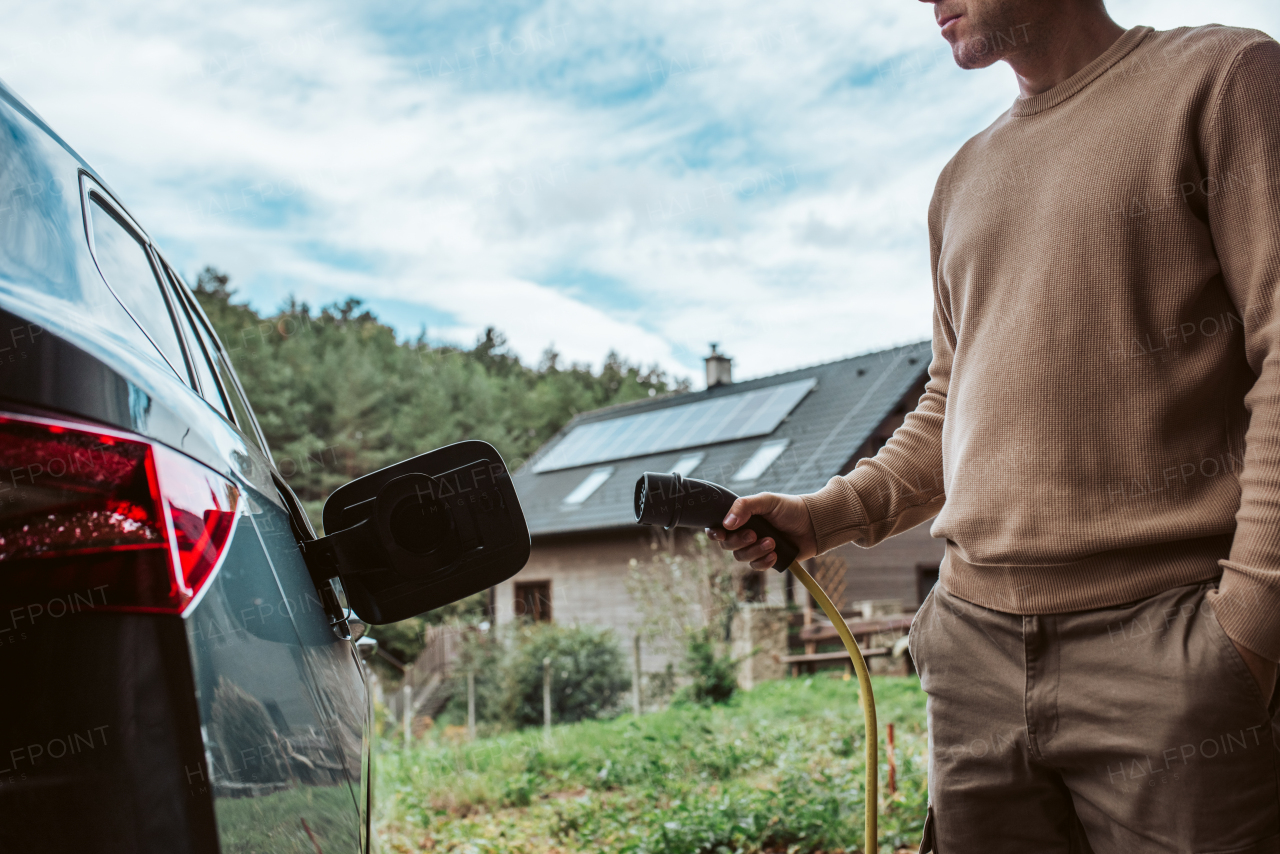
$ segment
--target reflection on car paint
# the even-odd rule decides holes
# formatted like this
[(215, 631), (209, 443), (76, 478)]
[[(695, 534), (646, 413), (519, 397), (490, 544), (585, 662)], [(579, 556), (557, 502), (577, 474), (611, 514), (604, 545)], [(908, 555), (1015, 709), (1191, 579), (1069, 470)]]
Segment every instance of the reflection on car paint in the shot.
[(301, 604), (289, 610), (300, 640), (302, 654), (314, 693), (315, 703), (330, 739), (342, 756), (355, 805), (362, 811), (365, 803), (361, 788), (362, 757), (368, 746), (364, 720), (368, 704), (365, 687), (350, 643), (335, 634), (323, 609), (314, 583), (298, 549), (288, 514), (273, 504), (258, 503), (251, 505), (253, 520), (281, 587), (282, 602)]
[[(318, 597), (283, 595), (252, 524), (240, 524), (219, 573), (198, 609), (187, 619), (187, 634), (196, 675), (198, 700), (205, 739), (207, 778), (215, 804), (220, 837), (258, 842), (244, 850), (289, 850), (290, 838), (301, 845), (314, 836), (322, 850), (353, 851), (359, 845), (359, 828), (350, 800), (350, 787), (341, 751), (331, 738), (328, 717), (317, 708), (302, 648), (290, 614), (320, 607)], [(271, 799), (251, 808), (237, 801)], [(309, 843), (297, 850), (315, 853)]]

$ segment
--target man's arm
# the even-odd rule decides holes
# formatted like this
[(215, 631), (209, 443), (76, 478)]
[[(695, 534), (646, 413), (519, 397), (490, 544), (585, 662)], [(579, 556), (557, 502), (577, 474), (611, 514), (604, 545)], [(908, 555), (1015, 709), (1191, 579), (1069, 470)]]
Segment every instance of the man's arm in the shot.
[(940, 511), (944, 498), (941, 438), (956, 339), (950, 320), (947, 293), (939, 271), (942, 230), (942, 207), (950, 164), (940, 176), (929, 210), (930, 251), (934, 293), (932, 357), (925, 391), (918, 404), (875, 457), (860, 460), (848, 475), (834, 477), (817, 493), (801, 496), (764, 493), (739, 499), (726, 516), (723, 529), (708, 529), (708, 536), (757, 569), (769, 568), (775, 560), (772, 541), (756, 542), (754, 532), (739, 529), (753, 515), (763, 515), (782, 532), (791, 536), (800, 550), (801, 561), (850, 541), (866, 548), (931, 518)]
[(1280, 661), (1280, 45), (1267, 38), (1242, 49), (1229, 69), (1201, 134), (1207, 179), (1214, 179), (1222, 189), (1207, 198), (1209, 224), (1226, 288), (1243, 318), (1245, 355), (1257, 379), (1244, 399), (1250, 418), (1240, 479), (1241, 495), (1236, 532), (1229, 559), (1221, 562), (1224, 572), (1219, 589), (1211, 598), (1216, 616), (1266, 692), (1275, 677), (1274, 662)]
[(817, 554), (849, 541), (866, 548), (936, 516), (944, 501), (941, 439), (954, 346), (939, 306), (934, 307), (933, 355), (925, 391), (917, 405), (875, 457), (861, 459), (848, 475), (834, 477), (820, 491), (802, 497), (814, 526)]

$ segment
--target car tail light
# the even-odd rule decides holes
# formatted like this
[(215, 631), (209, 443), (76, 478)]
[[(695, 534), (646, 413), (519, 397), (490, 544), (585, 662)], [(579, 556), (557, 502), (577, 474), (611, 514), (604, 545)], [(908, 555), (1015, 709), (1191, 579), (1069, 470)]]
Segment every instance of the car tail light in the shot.
[(48, 611), (106, 610), (180, 613), (196, 598), (223, 554), (234, 529), (239, 492), (229, 480), (190, 458), (136, 436), (29, 416), (0, 415), (0, 602)]

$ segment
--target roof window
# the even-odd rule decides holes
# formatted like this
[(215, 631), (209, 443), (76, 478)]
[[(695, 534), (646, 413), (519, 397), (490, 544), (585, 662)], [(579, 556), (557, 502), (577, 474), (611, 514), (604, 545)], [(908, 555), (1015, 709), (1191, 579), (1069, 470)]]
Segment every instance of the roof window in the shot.
[(733, 476), (732, 480), (736, 482), (754, 481), (764, 474), (770, 466), (785, 450), (789, 444), (789, 438), (763, 442), (752, 455)]
[(695, 470), (705, 457), (705, 452), (695, 452), (681, 455), (672, 467), (671, 472), (680, 474), (682, 476), (688, 476)]
[(607, 481), (614, 471), (613, 466), (594, 469), (563, 501), (564, 506), (571, 508), (579, 506), (583, 503)]

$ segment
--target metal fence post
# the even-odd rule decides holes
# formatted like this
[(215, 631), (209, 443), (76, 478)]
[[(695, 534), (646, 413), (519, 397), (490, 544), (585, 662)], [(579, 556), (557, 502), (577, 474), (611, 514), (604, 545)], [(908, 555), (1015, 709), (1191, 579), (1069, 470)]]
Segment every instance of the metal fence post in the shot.
[(411, 740), (412, 702), (412, 695), (413, 691), (411, 682), (412, 668), (407, 666), (404, 671), (404, 677), (401, 691), (403, 738), (405, 750), (409, 747)]
[(474, 671), (469, 670), (467, 674), (467, 725), (468, 739), (473, 741), (476, 737), (475, 706), (475, 676)]
[(544, 732), (545, 738), (549, 741), (551, 737), (551, 723), (552, 719), (551, 690), (552, 679), (551, 670), (551, 658), (546, 656), (543, 660), (543, 700), (544, 722)]
[(641, 661), (641, 639), (638, 633), (634, 636), (634, 673), (633, 700), (634, 714), (639, 717), (642, 713), (642, 695), (641, 682), (642, 678)]
[(888, 781), (888, 792), (891, 797), (895, 795), (897, 790), (896, 781), (895, 733), (894, 733), (894, 723), (887, 723), (887, 747)]

